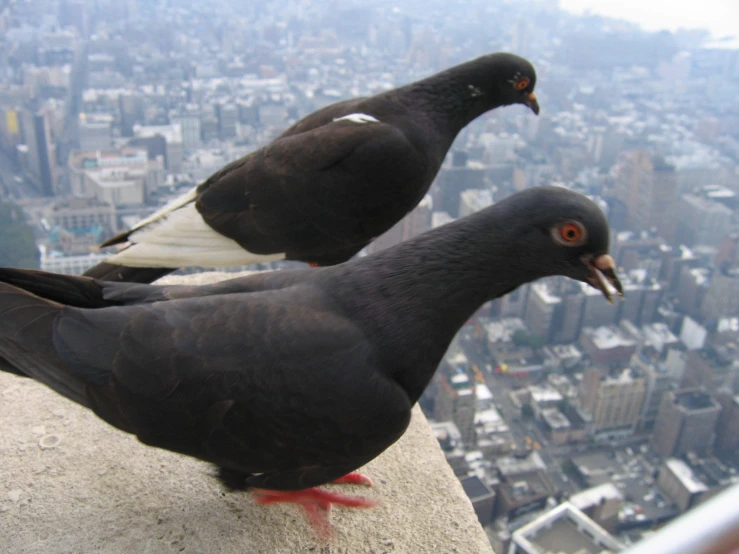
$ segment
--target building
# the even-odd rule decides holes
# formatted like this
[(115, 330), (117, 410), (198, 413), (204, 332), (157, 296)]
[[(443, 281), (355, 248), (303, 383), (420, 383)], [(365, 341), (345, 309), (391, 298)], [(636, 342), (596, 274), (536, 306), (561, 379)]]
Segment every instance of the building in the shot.
[[(183, 135), (181, 126), (177, 123), (169, 125), (134, 125), (133, 130), (135, 139), (148, 139), (157, 137), (161, 137), (164, 142), (164, 148), (162, 152), (148, 150), (150, 160), (155, 160), (158, 155), (163, 155), (165, 168), (172, 173), (177, 173), (181, 172), (183, 167), (184, 147)], [(130, 143), (135, 146), (144, 146), (144, 144)]]
[(461, 195), (463, 191), (470, 189), (485, 189), (485, 166), (479, 162), (469, 161), (467, 152), (461, 151), (452, 151), (452, 165), (445, 165), (440, 169), (432, 189), (435, 209), (446, 212), (455, 218), (459, 216)]
[(619, 304), (618, 315), (618, 321), (628, 320), (637, 325), (651, 323), (656, 317), (662, 296), (662, 287), (654, 277), (649, 277), (647, 270), (637, 269), (629, 272), (621, 279), (624, 290), (624, 299)]
[(495, 494), (478, 476), (467, 476), (460, 480), (464, 490), (471, 502), (482, 527), (492, 523), (495, 503)]
[(447, 461), (457, 477), (462, 477), (468, 474), (469, 467), (465, 458), (466, 451), (462, 442), (461, 435), (456, 425), (450, 421), (444, 421), (442, 422), (430, 422), (430, 426), (436, 437)]
[(702, 319), (702, 304), (710, 282), (710, 270), (705, 268), (698, 268), (684, 267), (679, 276), (679, 284), (677, 288), (677, 306), (682, 313), (696, 319)]
[(638, 231), (622, 231), (615, 234), (613, 240), (613, 255), (617, 266), (627, 272), (640, 269), (644, 269), (649, 277), (657, 278), (660, 274), (663, 261), (663, 248), (666, 242), (653, 230), (642, 230)]
[(674, 388), (675, 380), (667, 363), (654, 356), (649, 356), (648, 351), (645, 349), (640, 352), (635, 353), (631, 361), (631, 366), (645, 377), (645, 397), (639, 423), (639, 429), (643, 431), (653, 429), (664, 393)]
[(733, 210), (721, 203), (707, 198), (692, 194), (686, 194), (681, 197), (679, 202), (678, 221), (676, 240), (689, 246), (701, 245), (718, 246), (731, 229)]
[(543, 509), (546, 505), (548, 498), (555, 493), (556, 488), (546, 473), (546, 466), (537, 452), (533, 451), (523, 458), (515, 456), (499, 457), (495, 461), (500, 479), (500, 484), (497, 491), (496, 500), (495, 517), (506, 517), (511, 520), (528, 513)]
[(707, 319), (717, 319), (721, 317), (732, 317), (739, 313), (739, 269), (728, 269), (715, 272), (712, 277), (707, 289), (701, 305), (701, 312), (703, 317)]
[(681, 388), (703, 388), (710, 392), (715, 391), (728, 382), (735, 370), (732, 359), (721, 355), (721, 350), (709, 345), (703, 348), (689, 351), (686, 356), (686, 362), (682, 380), (680, 384)]
[(52, 195), (56, 193), (58, 178), (58, 170), (56, 162), (56, 144), (52, 135), (52, 120), (53, 111), (51, 107), (46, 106), (38, 110), (20, 110), (20, 121), (25, 147), (26, 156), (23, 165), (31, 180), (39, 186), (42, 193), (46, 195)]
[(683, 455), (691, 451), (699, 452), (706, 452), (713, 446), (716, 425), (721, 411), (721, 405), (705, 391), (693, 388), (676, 391), (664, 392), (657, 416), (651, 441), (655, 452), (663, 458)]
[(512, 540), (507, 554), (541, 554), (545, 553), (600, 554), (614, 553), (623, 550), (624, 546), (605, 530), (586, 515), (571, 502), (564, 502), (512, 533)]
[(459, 213), (459, 217), (465, 217), (483, 209), (493, 204), (493, 195), (491, 191), (486, 189), (468, 189), (461, 192), (460, 196)]
[(674, 217), (678, 190), (677, 178), (674, 166), (666, 163), (661, 156), (644, 151), (636, 151), (622, 154), (615, 168), (615, 182), (614, 191), (615, 197), (627, 206), (627, 227), (633, 231), (655, 228), (658, 234), (671, 243), (674, 237), (676, 221)]
[(228, 103), (220, 103), (216, 105), (216, 114), (218, 134), (221, 140), (226, 140), (235, 138), (237, 134), (238, 117), (239, 113), (236, 105)]
[(126, 147), (120, 149), (101, 151), (74, 151), (70, 155), (68, 164), (71, 190), (75, 196), (96, 198), (100, 202), (108, 203), (117, 207), (123, 205), (132, 206), (144, 204), (148, 196), (158, 189), (164, 178), (163, 159), (149, 160), (146, 149)]
[(427, 194), (420, 203), (403, 218), (390, 229), (384, 233), (370, 244), (366, 249), (369, 254), (377, 252), (393, 246), (418, 235), (430, 229), (432, 225), (433, 201), (431, 195)]
[(681, 459), (673, 458), (668, 458), (662, 463), (657, 480), (657, 485), (661, 492), (662, 492), (677, 505), (682, 512), (686, 511), (697, 503), (702, 494), (709, 490), (707, 486), (696, 476), (690, 466)]
[(108, 255), (94, 253), (82, 255), (65, 256), (59, 253), (47, 253), (47, 249), (44, 245), (40, 245), (39, 248), (41, 252), (40, 265), (41, 270), (60, 274), (73, 275), (80, 275), (92, 267), (104, 261)]
[(735, 394), (731, 391), (722, 390), (715, 397), (722, 407), (722, 411), (716, 426), (716, 435), (715, 450), (735, 454), (739, 453), (739, 395)]
[(607, 531), (611, 533), (615, 532), (619, 522), (619, 511), (623, 503), (624, 498), (619, 488), (612, 483), (608, 482), (600, 485), (583, 490), (573, 495), (569, 498), (569, 502)]
[(474, 445), (476, 436), (474, 423), (476, 404), (475, 390), (464, 366), (466, 362), (466, 357), (464, 361), (451, 359), (449, 371), (441, 371), (437, 393), (434, 404), (434, 420), (439, 421), (453, 421), (460, 432), (463, 443), (467, 445)]
[(180, 126), (182, 133), (182, 140), (184, 151), (191, 151), (200, 147), (201, 141), (200, 116), (194, 114), (179, 114), (170, 116), (170, 124)]
[(615, 326), (593, 328), (589, 327), (583, 328), (580, 338), (580, 345), (583, 350), (596, 365), (607, 366), (623, 364), (627, 363), (636, 351), (637, 345), (635, 340), (627, 335), (623, 330)]
[(94, 113), (88, 114), (84, 113), (80, 113), (78, 117), (78, 128), (79, 148), (84, 151), (89, 150), (107, 150), (112, 148), (112, 128), (114, 117), (110, 114), (103, 113), (101, 114)]
[(644, 376), (631, 369), (623, 369), (616, 372), (608, 373), (592, 366), (585, 373), (582, 383), (582, 407), (593, 416), (592, 427), (594, 434), (605, 433), (611, 434), (622, 433), (628, 434), (632, 432), (639, 419), (643, 407), (646, 390), (646, 385)]

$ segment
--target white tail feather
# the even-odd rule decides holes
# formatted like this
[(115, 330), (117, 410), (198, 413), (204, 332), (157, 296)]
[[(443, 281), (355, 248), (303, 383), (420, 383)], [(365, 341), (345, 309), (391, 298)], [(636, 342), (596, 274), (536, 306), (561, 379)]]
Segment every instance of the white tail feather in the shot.
[(190, 266), (213, 267), (225, 267), (281, 260), (285, 258), (284, 253), (264, 255), (252, 253), (241, 247), (237, 242), (222, 235), (207, 225), (193, 203), (182, 202), (182, 206), (153, 219), (145, 226), (137, 225), (138, 229), (129, 236), (131, 246), (107, 259), (106, 262), (134, 267), (185, 267)]

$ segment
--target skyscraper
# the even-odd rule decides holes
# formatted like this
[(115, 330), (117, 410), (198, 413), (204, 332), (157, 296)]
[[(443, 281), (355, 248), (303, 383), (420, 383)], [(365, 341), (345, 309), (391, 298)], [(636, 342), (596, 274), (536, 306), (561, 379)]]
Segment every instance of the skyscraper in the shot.
[(676, 222), (674, 216), (678, 195), (678, 185), (674, 166), (667, 164), (661, 156), (644, 151), (634, 151), (622, 155), (616, 166), (615, 189), (615, 197), (627, 206), (627, 225), (629, 229), (637, 231), (654, 227), (661, 236), (670, 242), (674, 239)]
[(652, 445), (655, 451), (663, 458), (682, 455), (690, 451), (701, 453), (706, 451), (712, 447), (714, 440), (714, 433), (721, 409), (721, 405), (706, 392), (700, 389), (695, 388), (676, 391), (668, 391), (663, 394), (652, 437)]

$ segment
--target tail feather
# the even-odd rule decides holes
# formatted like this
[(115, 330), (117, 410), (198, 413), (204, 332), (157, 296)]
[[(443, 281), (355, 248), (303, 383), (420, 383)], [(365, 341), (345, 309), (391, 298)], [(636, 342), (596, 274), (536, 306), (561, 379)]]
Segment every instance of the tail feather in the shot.
[[(69, 372), (54, 348), (53, 331), (57, 317), (63, 308), (61, 304), (35, 295), (27, 291), (7, 283), (0, 283), (0, 360), (7, 363), (12, 373), (22, 373), (43, 383), (62, 395), (87, 407), (86, 386), (83, 380)], [(5, 365), (0, 362), (0, 369), (5, 370)]]
[(35, 270), (30, 270), (10, 268), (0, 268), (0, 282), (7, 283), (40, 297), (60, 304), (82, 308), (99, 308), (119, 304), (115, 302), (108, 301), (103, 298), (103, 286), (92, 279), (83, 277), (64, 275)]
[(140, 283), (151, 283), (159, 278), (176, 270), (176, 268), (136, 267), (131, 267), (102, 262), (87, 271), (82, 275), (84, 276), (106, 281), (114, 281)]

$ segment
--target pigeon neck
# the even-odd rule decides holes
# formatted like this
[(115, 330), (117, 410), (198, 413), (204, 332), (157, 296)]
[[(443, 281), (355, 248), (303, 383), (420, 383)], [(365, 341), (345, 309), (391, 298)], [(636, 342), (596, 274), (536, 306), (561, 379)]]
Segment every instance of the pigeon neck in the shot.
[(454, 138), (462, 129), (479, 116), (488, 111), (503, 105), (498, 90), (490, 90), (489, 82), (495, 78), (488, 74), (487, 84), (481, 82), (479, 66), (471, 64), (464, 64), (406, 86), (410, 97), (413, 101), (412, 109), (429, 115), (433, 123), (443, 134)]
[(339, 279), (336, 287), (342, 287), (341, 281), (354, 283), (353, 289), (342, 296), (350, 302), (352, 312), (361, 313), (367, 335), (375, 337), (384, 348), (378, 353), (383, 359), (382, 366), (394, 368), (391, 376), (405, 388), (412, 402), (416, 401), (429, 382), (448, 346), (460, 327), (487, 301), (505, 294), (532, 278), (518, 264), (514, 245), (504, 238), (512, 235), (510, 229), (506, 230), (504, 218), (493, 223), (494, 218), (479, 213), (432, 231), (375, 255), (347, 265), (346, 269), (353, 274), (351, 279)]

